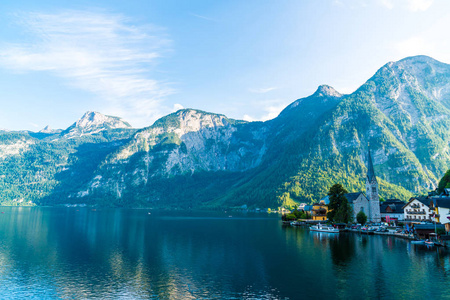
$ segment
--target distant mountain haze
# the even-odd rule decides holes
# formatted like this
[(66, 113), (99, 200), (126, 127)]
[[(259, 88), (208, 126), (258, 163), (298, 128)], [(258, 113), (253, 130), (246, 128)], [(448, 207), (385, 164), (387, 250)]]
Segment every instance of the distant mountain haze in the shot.
[(0, 131), (0, 165), (1, 205), (20, 205), (32, 203), (43, 205), (74, 204), (127, 207), (216, 208), (246, 205), (250, 207), (268, 207), (291, 206), (299, 202), (311, 202), (322, 198), (334, 183), (341, 183), (349, 192), (364, 191), (368, 148), (372, 154), (375, 173), (379, 180), (381, 197), (407, 200), (414, 194), (423, 193), (434, 188), (449, 166), (450, 114), (450, 66), (425, 56), (417, 56), (385, 64), (371, 78), (352, 94), (344, 95), (326, 85), (321, 85), (313, 95), (295, 101), (283, 110), (276, 119), (264, 122), (249, 122), (230, 119), (223, 115), (191, 109), (184, 109), (163, 117), (150, 126), (142, 129), (134, 129), (123, 119), (89, 111), (66, 130), (53, 130), (47, 127), (39, 132)]

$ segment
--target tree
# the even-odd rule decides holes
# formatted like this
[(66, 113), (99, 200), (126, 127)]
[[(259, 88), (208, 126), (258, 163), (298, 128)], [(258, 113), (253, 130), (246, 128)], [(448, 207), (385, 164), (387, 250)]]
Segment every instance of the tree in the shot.
[(327, 214), (327, 218), (332, 222), (347, 223), (351, 222), (353, 218), (352, 210), (350, 205), (345, 195), (349, 192), (340, 184), (334, 184), (330, 189), (328, 193), (330, 201), (329, 207), (329, 211)]
[(363, 211), (360, 211), (356, 216), (356, 218), (357, 222), (361, 224), (362, 225), (364, 225), (367, 221), (367, 217)]
[(438, 184), (438, 194), (441, 194), (444, 190), (444, 188), (450, 188), (450, 170), (447, 170), (447, 171), (441, 179)]

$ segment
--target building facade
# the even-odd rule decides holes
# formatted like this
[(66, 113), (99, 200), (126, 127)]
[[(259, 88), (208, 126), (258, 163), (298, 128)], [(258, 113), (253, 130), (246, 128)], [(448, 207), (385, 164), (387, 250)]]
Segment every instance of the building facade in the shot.
[(370, 207), (370, 203), (366, 196), (365, 196), (363, 192), (358, 192), (354, 193), (349, 193), (344, 195), (347, 199), (352, 209), (353, 213), (353, 218), (356, 222), (356, 216), (359, 212), (363, 211), (366, 216), (368, 216), (368, 220), (369, 222)]
[[(430, 209), (431, 198), (427, 197), (423, 196), (424, 197), (415, 197), (411, 198), (407, 204), (403, 206), (404, 212), (404, 220), (407, 222), (415, 223), (427, 221), (432, 221), (432, 216), (434, 212), (434, 209)], [(434, 222), (434, 216), (433, 219)]]
[(328, 206), (326, 204), (322, 203), (314, 203), (312, 207), (312, 212), (311, 217), (312, 215), (312, 220), (317, 221), (326, 221), (327, 219)]
[(435, 217), (431, 218), (438, 223), (445, 225), (445, 229), (448, 233), (450, 230), (450, 197), (448, 196), (442, 196), (440, 197), (432, 197), (431, 199), (430, 206), (430, 210), (435, 212), (434, 213)]
[(403, 207), (405, 206), (405, 202), (402, 201), (397, 199), (388, 199), (380, 204), (380, 212), (382, 221), (389, 222), (393, 222), (404, 221), (404, 211)]

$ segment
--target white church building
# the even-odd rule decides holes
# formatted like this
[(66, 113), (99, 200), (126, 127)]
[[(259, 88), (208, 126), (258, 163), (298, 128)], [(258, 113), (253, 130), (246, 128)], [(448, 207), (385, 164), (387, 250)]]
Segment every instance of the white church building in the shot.
[[(366, 178), (366, 193), (361, 192), (349, 193), (345, 194), (346, 197), (353, 211), (353, 216), (355, 222), (356, 220), (356, 216), (361, 210), (367, 217), (367, 222), (376, 223), (381, 222), (380, 204), (379, 197), (379, 189), (377, 180), (374, 171), (370, 150), (369, 149), (368, 156), (368, 164), (367, 166), (368, 170)], [(329, 196), (327, 196), (321, 200), (326, 204), (329, 204)]]

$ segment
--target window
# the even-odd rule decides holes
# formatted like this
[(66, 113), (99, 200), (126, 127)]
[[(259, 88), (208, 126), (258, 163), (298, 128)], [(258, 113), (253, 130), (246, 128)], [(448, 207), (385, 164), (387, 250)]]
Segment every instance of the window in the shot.
[(364, 214), (364, 207), (361, 206), (360, 208), (360, 212), (363, 212)]
[(376, 187), (372, 187), (372, 193), (376, 193)]

